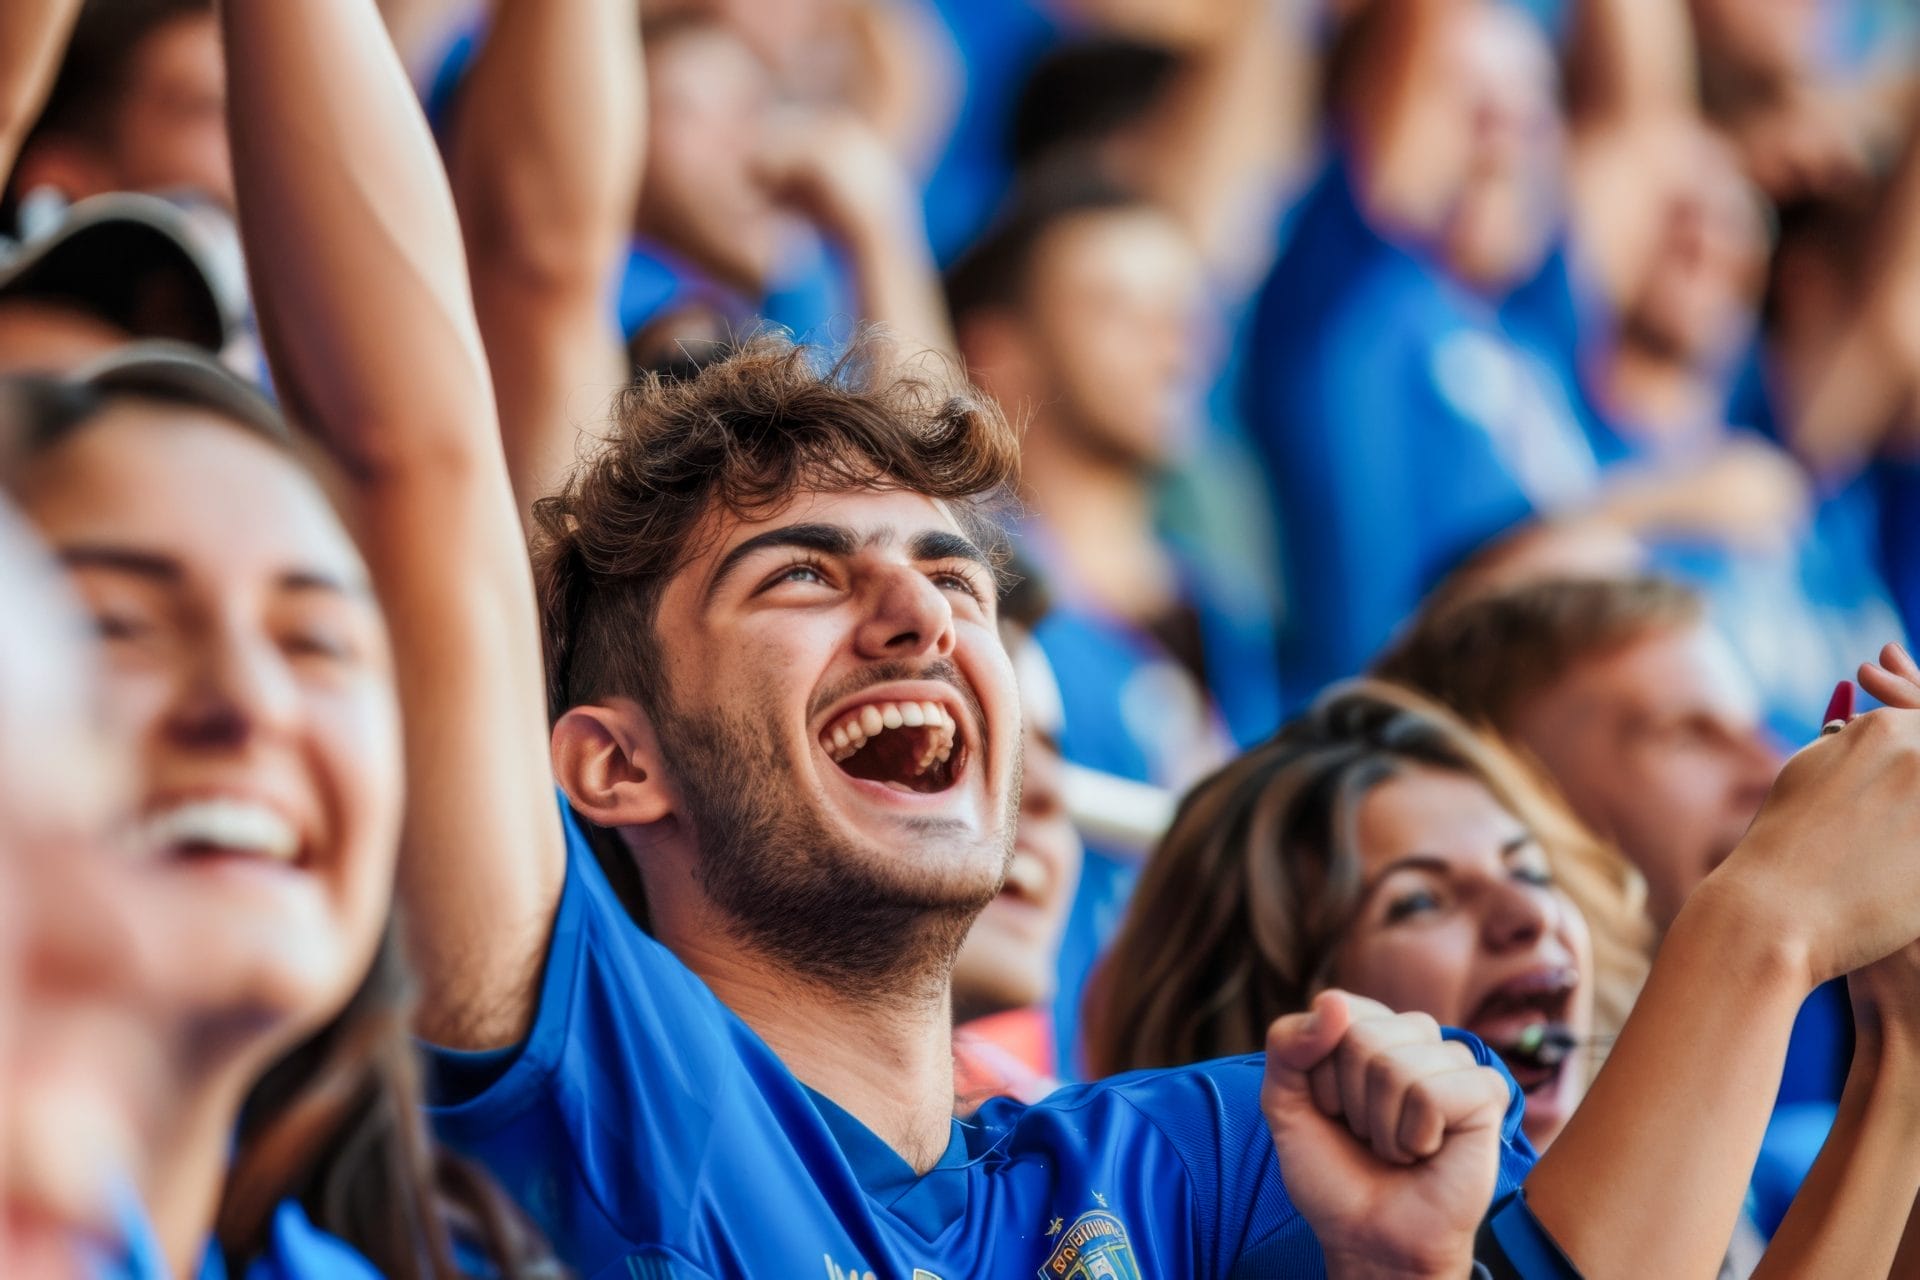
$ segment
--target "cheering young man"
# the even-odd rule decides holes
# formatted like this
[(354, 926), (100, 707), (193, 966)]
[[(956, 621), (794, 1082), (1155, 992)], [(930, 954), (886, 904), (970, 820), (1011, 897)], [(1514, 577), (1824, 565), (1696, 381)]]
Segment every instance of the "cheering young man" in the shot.
[[(1068, 1090), (1032, 1107), (990, 1102), (966, 1127), (952, 1121), (948, 966), (969, 921), (1000, 884), (1018, 789), (1016, 692), (995, 625), (993, 547), (981, 506), (1010, 479), (1016, 439), (994, 409), (931, 379), (855, 364), (823, 376), (801, 351), (759, 343), (684, 383), (639, 385), (616, 407), (607, 441), (538, 516), (549, 679), (543, 682), (535, 602), (447, 190), (371, 0), (229, 0), (224, 9), (241, 214), (280, 389), (343, 467), (343, 495), (392, 629), (407, 721), (411, 806), (401, 875), (428, 1037), (466, 1052), (439, 1054), (442, 1132), (511, 1185), (573, 1264), (588, 1275), (1131, 1276), (1467, 1276), (1482, 1216), (1527, 1164), (1510, 1087), (1476, 1043), (1444, 1039), (1432, 1023), (1335, 994), (1276, 1026), (1263, 1056)], [(1728, 864), (1728, 884), (1668, 935), (1671, 951), (1603, 1076), (1527, 1191), (1535, 1213), (1593, 1274), (1710, 1275), (1732, 1224), (1786, 1033), (1803, 982), (1888, 952), (1920, 933), (1920, 905), (1902, 870), (1920, 815), (1891, 801), (1920, 781), (1920, 725), (1888, 717), (1825, 742), (1788, 770), (1790, 796)], [(1510, 1196), (1481, 1241), (1492, 1265), (1530, 1275), (1568, 1275), (1522, 1201)], [(601, 844), (599, 860), (554, 812), (554, 775)], [(552, 20), (601, 37), (584, 5), (544, 5)], [(636, 881), (618, 901), (601, 864)]]

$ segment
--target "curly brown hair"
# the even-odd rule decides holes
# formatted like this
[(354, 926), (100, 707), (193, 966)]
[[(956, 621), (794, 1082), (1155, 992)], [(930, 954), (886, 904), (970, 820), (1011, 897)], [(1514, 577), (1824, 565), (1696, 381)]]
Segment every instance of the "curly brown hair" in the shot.
[(608, 434), (583, 458), (559, 492), (534, 503), (534, 562), (541, 606), (550, 713), (612, 695), (632, 696), (651, 709), (659, 707), (661, 665), (654, 623), (668, 580), (698, 554), (716, 511), (741, 517), (773, 511), (801, 491), (904, 490), (945, 501), (971, 537), (1002, 563), (1006, 542), (992, 514), (1010, 496), (1018, 465), (1019, 437), (992, 401), (934, 363), (896, 364), (885, 340), (865, 333), (832, 362), (782, 336), (760, 335), (682, 378), (643, 373), (617, 397)]

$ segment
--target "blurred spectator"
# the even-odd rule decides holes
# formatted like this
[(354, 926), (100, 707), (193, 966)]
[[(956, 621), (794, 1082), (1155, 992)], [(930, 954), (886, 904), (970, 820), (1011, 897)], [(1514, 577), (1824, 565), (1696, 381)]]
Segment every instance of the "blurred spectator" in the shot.
[(37, 124), (27, 138), (7, 187), (9, 205), (16, 207), (43, 192), (69, 202), (112, 190), (191, 195), (231, 207), (233, 184), (225, 126), (225, 83), (212, 0), (88, 0), (81, 10), (66, 57)]
[(638, 234), (621, 288), (620, 315), (638, 366), (651, 367), (681, 359), (680, 344), (733, 339), (763, 316), (821, 342), (835, 337), (826, 326), (836, 318), (875, 320), (915, 343), (946, 349), (950, 344), (918, 210), (898, 162), (875, 133), (849, 112), (781, 107), (770, 71), (742, 38), (715, 18), (685, 14), (648, 23), (645, 36), (650, 127), (636, 228)]
[(1306, 47), (1313, 6), (1293, 0), (1205, 0), (1199, 3), (1139, 4), (1129, 0), (932, 0), (964, 72), (963, 97), (945, 152), (925, 186), (930, 240), (942, 261), (950, 262), (987, 227), (1027, 163), (1058, 155), (1061, 143), (1098, 146), (1109, 177), (1136, 187), (1178, 219), (1225, 281), (1256, 277), (1265, 266), (1276, 189), (1304, 147), (1312, 108)]
[(1592, 490), (1596, 468), (1563, 385), (1544, 353), (1519, 343), (1475, 284), (1501, 293), (1539, 264), (1551, 224), (1555, 166), (1552, 64), (1542, 41), (1525, 19), (1487, 3), (1367, 6), (1341, 32), (1328, 73), (1335, 155), (1294, 216), (1289, 237), (1254, 316), (1244, 378), (1249, 429), (1265, 454), (1280, 522), (1287, 599), (1281, 649), (1289, 704), (1299, 704), (1324, 682), (1355, 670), (1447, 566), (1480, 543), (1535, 512), (1570, 509)]
[[(1069, 761), (1130, 779), (1178, 789), (1226, 756), (1233, 740), (1254, 741), (1278, 721), (1267, 619), (1244, 608), (1248, 595), (1167, 540), (1156, 527), (1153, 487), (1195, 422), (1194, 380), (1202, 354), (1201, 272), (1197, 256), (1179, 226), (1154, 206), (1097, 183), (1036, 189), (958, 263), (948, 277), (950, 301), (970, 374), (1003, 404), (1031, 416), (1023, 446), (1023, 494), (1029, 513), (1017, 530), (1024, 553), (1046, 573), (1056, 604), (1035, 631), (1059, 677), (1067, 721), (1061, 749)], [(1132, 879), (1132, 860), (1097, 847), (1090, 851), (1062, 954), (1056, 1017), (1065, 1047), (1071, 1047), (1083, 977), (1114, 927)]]
[(1014, 567), (1020, 578), (1002, 604), (1001, 625), (1021, 691), (1023, 762), (1018, 828), (1004, 886), (973, 923), (953, 967), (956, 1112), (969, 1113), (988, 1097), (1007, 1096), (1035, 1102), (1057, 1085), (1058, 1047), (1050, 1004), (1056, 986), (1059, 951), (1084, 852), (1068, 813), (1060, 746), (1064, 730), (1064, 711), (1055, 675), (1030, 630), (1046, 609), (1043, 590), (1023, 565)]
[(133, 338), (167, 338), (219, 355), (232, 332), (212, 268), (185, 214), (162, 198), (122, 193), (93, 196), (68, 208), (51, 230), (18, 246), (9, 257), (0, 258), (0, 372), (68, 373)]
[[(154, 1006), (167, 998), (152, 969), (167, 954), (154, 946), (175, 922), (133, 893), (139, 873), (119, 846), (129, 814), (131, 762), (101, 722), (104, 712), (79, 607), (55, 582), (52, 562), (0, 503), (0, 610), (9, 622), (0, 632), (0, 870), (0, 1195), (0, 1270), (12, 1277), (64, 1277), (77, 1274), (86, 1247), (113, 1249), (119, 1240), (121, 1203), (140, 1168), (162, 1104), (161, 1061), (166, 1045)], [(17, 429), (9, 398), (0, 392), (0, 432)]]

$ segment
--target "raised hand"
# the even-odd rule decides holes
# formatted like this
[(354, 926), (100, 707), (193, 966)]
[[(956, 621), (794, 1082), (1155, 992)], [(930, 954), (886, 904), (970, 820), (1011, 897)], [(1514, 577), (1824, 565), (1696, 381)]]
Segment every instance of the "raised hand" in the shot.
[(1868, 965), (1920, 936), (1920, 885), (1911, 874), (1912, 855), (1920, 836), (1920, 709), (1920, 676), (1904, 653), (1891, 648), (1883, 655), (1897, 670), (1870, 664), (1861, 669), (1861, 684), (1889, 706), (1855, 718), (1847, 727), (1802, 749), (1788, 762), (1743, 843), (1707, 883), (1735, 891), (1750, 906), (1755, 927), (1774, 928), (1805, 951), (1809, 986)]
[(1489, 1206), (1497, 1174), (1502, 1120), (1510, 1098), (1508, 1083), (1496, 1070), (1478, 1065), (1465, 1045), (1443, 1040), (1433, 1019), (1423, 1014), (1396, 1014), (1375, 1002), (1341, 992), (1325, 992), (1307, 1013), (1280, 1018), (1269, 1031), (1262, 1102), (1290, 1195), (1319, 1238), (1334, 1280), (1358, 1277), (1458, 1277), (1468, 1274), (1476, 1230)]

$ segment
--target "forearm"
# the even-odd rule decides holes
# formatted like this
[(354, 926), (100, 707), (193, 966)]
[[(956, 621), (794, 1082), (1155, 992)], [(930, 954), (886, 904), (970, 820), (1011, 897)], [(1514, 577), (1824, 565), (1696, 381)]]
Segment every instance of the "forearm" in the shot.
[(1655, 1276), (1712, 1278), (1731, 1237), (1777, 1088), (1793, 1019), (1810, 986), (1806, 957), (1766, 912), (1749, 909), (1735, 886), (1709, 880), (1686, 905), (1669, 933), (1641, 996), (1586, 1099), (1528, 1179), (1526, 1197), (1535, 1216), (1589, 1280)]
[(56, 74), (82, 0), (10, 0), (0, 7), (0, 183), (10, 174), (24, 139), (38, 117)]
[(1577, 131), (1651, 119), (1666, 125), (1680, 116), (1697, 113), (1698, 107), (1693, 29), (1685, 0), (1582, 0), (1575, 6), (1568, 56), (1568, 96), (1572, 127)]
[(1186, 55), (1185, 64), (1153, 121), (1144, 152), (1142, 189), (1183, 225), (1208, 261), (1227, 268), (1246, 255), (1248, 242), (1258, 242), (1251, 219), (1270, 216), (1269, 195), (1308, 148), (1316, 99), (1306, 88), (1313, 82), (1307, 45), (1310, 16), (1296, 3), (1278, 6), (1270, 0), (1236, 0), (1212, 39)]
[(903, 207), (867, 217), (843, 234), (842, 243), (849, 253), (863, 319), (882, 326), (893, 335), (903, 357), (911, 357), (927, 349), (947, 355), (958, 349), (950, 325), (938, 273), (917, 208)]
[(451, 173), (473, 277), (476, 308), (491, 365), (509, 471), (522, 508), (552, 488), (574, 458), (575, 420), (592, 415), (626, 376), (625, 359), (606, 296), (630, 237), (642, 166), (644, 97), (636, 0), (503, 0), (462, 96), (452, 150)]
[(261, 324), (273, 361), (277, 388), (300, 422), (353, 473), (369, 478), (409, 462), (455, 463), (498, 451), (485, 361), (473, 316), (457, 219), (436, 149), (396, 56), (370, 0), (228, 0), (221, 7), (228, 57), (229, 121), (241, 226)]
[(1853, 1063), (1831, 1132), (1755, 1274), (1755, 1280), (1806, 1280), (1834, 1276), (1887, 1276), (1901, 1243), (1901, 1233), (1920, 1190), (1920, 1046), (1904, 1035), (1862, 1034), (1857, 1041)]
[(533, 583), (507, 479), (451, 196), (426, 124), (371, 0), (228, 0), (221, 6), (229, 77), (229, 114), (242, 235), (263, 334), (289, 415), (341, 463), (339, 499), (365, 559), (389, 629), (404, 721), (409, 803), (398, 877), (428, 1032), (471, 1048), (510, 1042), (526, 1024), (538, 962), (564, 875), (564, 852), (551, 789)]

